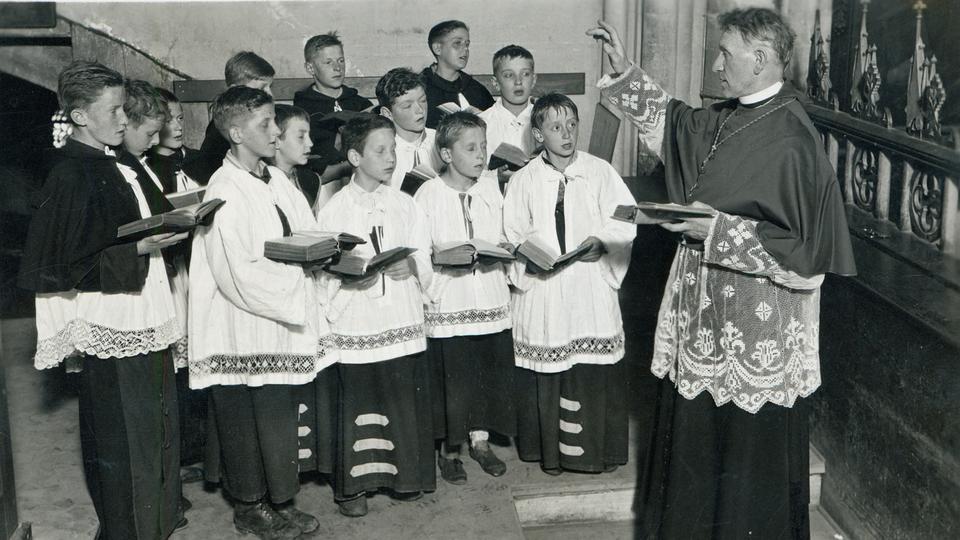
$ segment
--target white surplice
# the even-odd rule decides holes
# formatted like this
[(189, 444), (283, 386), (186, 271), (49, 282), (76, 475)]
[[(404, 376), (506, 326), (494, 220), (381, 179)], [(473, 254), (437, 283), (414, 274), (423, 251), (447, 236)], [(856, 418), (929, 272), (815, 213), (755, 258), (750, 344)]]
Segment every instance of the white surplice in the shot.
[(317, 280), (301, 266), (272, 261), (263, 256), (265, 242), (282, 237), (283, 231), (277, 207), (284, 213), (292, 230), (317, 230), (316, 220), (302, 195), (276, 168), (269, 168), (271, 179), (269, 185), (246, 170), (228, 153), (223, 165), (211, 178), (204, 200), (221, 199), (226, 203), (216, 212), (211, 227), (198, 227), (193, 241), (190, 271), (189, 322), (190, 388), (224, 385), (304, 384), (312, 380), (316, 373), (336, 360), (336, 352), (328, 347), (329, 329), (323, 313), (322, 298)]
[(608, 163), (585, 152), (578, 152), (563, 174), (544, 161), (543, 155), (537, 157), (514, 175), (504, 201), (504, 230), (509, 242), (518, 245), (532, 237), (560, 254), (554, 211), (560, 182), (566, 181), (564, 203), (566, 251), (573, 250), (591, 235), (602, 241), (606, 249), (600, 260), (591, 263), (575, 262), (557, 272), (536, 275), (526, 274), (522, 261), (512, 265), (510, 277), (517, 290), (513, 296), (514, 346), (517, 366), (547, 373), (564, 371), (577, 364), (613, 364), (623, 357), (624, 349), (624, 334), (618, 299), (618, 290), (629, 265), (632, 242), (636, 232), (634, 225), (611, 219), (617, 205), (633, 205), (634, 200), (622, 179)]
[(420, 137), (415, 142), (409, 142), (400, 137), (400, 135), (395, 135), (396, 147), (396, 165), (389, 184), (392, 187), (399, 190), (406, 174), (419, 164), (424, 163), (428, 164), (434, 171), (439, 172), (442, 163), (435, 145), (436, 131), (426, 127)]

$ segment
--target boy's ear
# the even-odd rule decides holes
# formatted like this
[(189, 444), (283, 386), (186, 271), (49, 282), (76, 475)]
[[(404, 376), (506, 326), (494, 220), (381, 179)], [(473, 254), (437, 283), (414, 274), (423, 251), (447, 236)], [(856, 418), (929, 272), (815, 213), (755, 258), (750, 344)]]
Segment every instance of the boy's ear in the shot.
[(315, 72), (313, 64), (308, 61), (303, 64), (307, 73), (311, 75), (312, 77), (315, 76)]
[(438, 42), (434, 42), (430, 47), (431, 51), (435, 57), (439, 57), (442, 49), (442, 43)]
[(229, 126), (228, 132), (230, 137), (230, 141), (235, 144), (241, 144), (243, 141), (243, 133), (241, 128), (237, 126)]
[(536, 88), (537, 78), (537, 74), (535, 73), (532, 74), (531, 94), (532, 94), (532, 90)]
[(532, 133), (535, 140), (539, 143), (543, 143), (544, 139), (542, 131), (538, 128), (532, 128)]
[(73, 123), (78, 126), (86, 126), (87, 122), (87, 116), (86, 111), (81, 108), (74, 108), (70, 114), (70, 118)]
[(452, 155), (449, 148), (439, 148), (439, 154), (441, 158), (444, 163), (448, 164), (452, 163)]
[(380, 115), (392, 121), (394, 121), (394, 119), (392, 113), (387, 106), (380, 106)]
[(346, 154), (348, 162), (355, 168), (359, 166), (362, 156), (359, 152), (354, 149), (349, 149)]
[(491, 81), (492, 85), (497, 91), (498, 92), (502, 94), (502, 90), (496, 77), (496, 74), (495, 74), (491, 76)]

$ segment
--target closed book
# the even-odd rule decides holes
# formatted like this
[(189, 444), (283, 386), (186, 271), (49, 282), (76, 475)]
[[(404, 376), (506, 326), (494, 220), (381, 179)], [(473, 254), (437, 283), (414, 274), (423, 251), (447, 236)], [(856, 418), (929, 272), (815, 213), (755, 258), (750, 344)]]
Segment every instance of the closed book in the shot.
[(117, 237), (126, 241), (138, 240), (153, 235), (165, 233), (177, 233), (191, 230), (197, 226), (211, 223), (215, 213), (225, 201), (221, 199), (211, 199), (211, 200), (175, 209), (165, 213), (141, 219), (118, 227)]
[(517, 253), (525, 257), (528, 262), (527, 268), (530, 273), (543, 273), (558, 270), (567, 265), (577, 260), (590, 250), (590, 245), (582, 245), (573, 250), (561, 255), (557, 254), (553, 249), (532, 239), (529, 239), (517, 248)]
[(192, 189), (166, 194), (165, 196), (174, 208), (181, 208), (201, 203), (203, 199), (206, 189), (206, 187), (199, 187)]
[(505, 165), (510, 170), (518, 170), (527, 164), (532, 157), (517, 146), (507, 143), (501, 143), (494, 151), (491, 155), (488, 162), (488, 169), (495, 170)]
[(359, 278), (367, 277), (393, 263), (402, 260), (415, 252), (416, 248), (397, 247), (385, 251), (368, 259), (352, 254), (343, 254), (333, 263), (325, 267), (328, 272), (348, 277)]
[(704, 217), (713, 217), (716, 213), (714, 209), (667, 203), (641, 202), (634, 205), (621, 205), (616, 208), (612, 217), (618, 220), (638, 224), (653, 224), (677, 222), (686, 219)]
[(476, 263), (486, 264), (514, 260), (515, 256), (503, 248), (481, 239), (473, 239), (466, 242), (451, 242), (437, 246), (432, 256), (433, 264), (438, 266), (455, 267), (470, 266)]
[(366, 243), (366, 240), (358, 236), (344, 232), (318, 231), (293, 231), (293, 236), (304, 236), (316, 238), (332, 238), (336, 240), (337, 245), (340, 250), (345, 251), (351, 250), (357, 245)]
[(308, 236), (290, 236), (264, 242), (264, 256), (272, 260), (281, 262), (300, 263), (317, 262), (332, 258), (340, 252), (337, 246), (337, 242), (333, 237), (321, 238), (316, 238)]

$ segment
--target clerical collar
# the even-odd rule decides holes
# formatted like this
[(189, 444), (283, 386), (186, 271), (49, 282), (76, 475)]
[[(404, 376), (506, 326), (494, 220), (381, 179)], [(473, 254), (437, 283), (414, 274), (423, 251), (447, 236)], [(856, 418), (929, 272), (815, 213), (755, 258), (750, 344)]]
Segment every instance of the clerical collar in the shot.
[(757, 92), (738, 98), (739, 103), (743, 105), (755, 105), (768, 100), (778, 94), (783, 86), (784, 82), (781, 80), (766, 88)]
[(226, 153), (226, 159), (232, 164), (238, 168), (247, 172), (255, 178), (262, 181), (266, 184), (269, 184), (271, 177), (267, 167), (261, 161), (257, 161), (260, 168), (260, 173), (248, 170), (233, 154), (231, 150)]

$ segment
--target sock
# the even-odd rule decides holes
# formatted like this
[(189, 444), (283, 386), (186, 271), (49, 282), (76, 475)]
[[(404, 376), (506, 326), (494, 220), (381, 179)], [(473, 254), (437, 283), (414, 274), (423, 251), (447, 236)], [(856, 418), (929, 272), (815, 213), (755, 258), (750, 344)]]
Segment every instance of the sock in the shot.
[(469, 432), (470, 443), (472, 447), (476, 447), (482, 442), (484, 443), (488, 441), (489, 437), (489, 432), (485, 430), (473, 430)]

